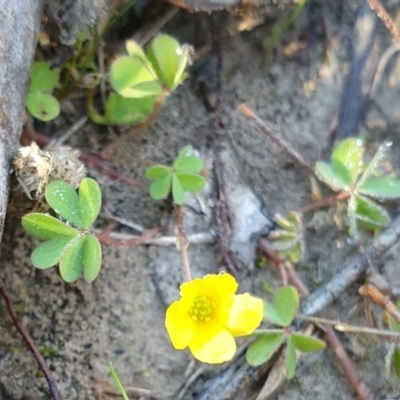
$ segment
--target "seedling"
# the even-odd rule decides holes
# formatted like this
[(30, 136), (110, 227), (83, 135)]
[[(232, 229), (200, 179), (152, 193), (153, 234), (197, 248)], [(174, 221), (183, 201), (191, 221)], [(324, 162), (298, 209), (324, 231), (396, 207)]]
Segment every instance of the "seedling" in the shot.
[(275, 294), (272, 304), (264, 302), (264, 318), (272, 323), (281, 327), (280, 329), (275, 329), (257, 330), (260, 332), (254, 342), (251, 343), (247, 351), (246, 356), (247, 362), (253, 366), (257, 366), (267, 362), (282, 345), (286, 342), (286, 367), (287, 375), (289, 379), (294, 375), (297, 363), (296, 350), (307, 353), (317, 351), (326, 347), (325, 342), (315, 338), (291, 331), (290, 326), (295, 316), (299, 303), (299, 299), (298, 294), (295, 288), (291, 286), (283, 286)]
[(400, 181), (385, 173), (382, 169), (382, 163), (391, 144), (389, 141), (382, 144), (369, 164), (365, 166), (363, 162), (364, 148), (361, 139), (351, 138), (343, 141), (336, 146), (331, 157), (331, 165), (321, 161), (316, 163), (315, 171), (319, 179), (325, 183), (333, 190), (337, 192), (344, 192), (348, 194), (348, 201), (347, 212), (350, 236), (357, 238), (358, 234), (358, 225), (371, 230), (377, 230), (388, 225), (390, 218), (386, 210), (375, 202), (371, 198), (379, 200), (395, 199), (400, 197)]
[(89, 110), (89, 116), (95, 122), (103, 124), (124, 124), (139, 123), (146, 119), (153, 111), (157, 103), (161, 104), (165, 97), (174, 90), (186, 77), (185, 69), (189, 61), (189, 47), (180, 45), (175, 39), (167, 35), (160, 34), (153, 40), (146, 53), (136, 42), (129, 40), (126, 44), (128, 55), (120, 57), (112, 63), (109, 76), (111, 85), (116, 92), (111, 95), (106, 104), (104, 116), (97, 113), (92, 106)]
[(172, 167), (168, 167), (163, 165), (156, 165), (146, 170), (146, 178), (153, 181), (150, 186), (150, 194), (153, 199), (158, 200), (166, 198), (172, 190), (172, 194), (174, 202), (179, 205), (183, 205), (185, 192), (199, 192), (204, 188), (205, 180), (199, 173), (203, 170), (203, 163), (201, 159), (195, 156), (188, 155), (189, 150), (189, 146), (185, 146), (180, 152), (178, 156), (175, 160)]
[(22, 224), (27, 233), (37, 238), (45, 241), (34, 250), (31, 257), (33, 265), (37, 268), (44, 269), (54, 266), (59, 263), (61, 277), (67, 282), (75, 282), (82, 274), (87, 282), (93, 281), (99, 273), (101, 265), (102, 254), (99, 241), (94, 235), (90, 234), (88, 230), (97, 218), (101, 205), (101, 193), (97, 182), (90, 178), (86, 178), (81, 181), (79, 188), (79, 194), (67, 183), (60, 181), (53, 181), (46, 187), (45, 194), (46, 201), (59, 217), (57, 218), (43, 213), (30, 213), (23, 217)]
[(51, 94), (57, 85), (59, 80), (59, 74), (58, 70), (50, 69), (50, 64), (45, 62), (35, 62), (31, 71), (31, 80), (27, 98), (26, 101), (26, 108), (28, 109), (29, 113), (39, 120), (47, 122), (57, 117), (60, 112), (60, 105), (57, 99)]
[(277, 216), (275, 220), (281, 229), (272, 231), (269, 236), (274, 250), (278, 251), (280, 257), (287, 258), (293, 263), (298, 263), (302, 256), (304, 249), (304, 241), (300, 214), (292, 211), (286, 217)]

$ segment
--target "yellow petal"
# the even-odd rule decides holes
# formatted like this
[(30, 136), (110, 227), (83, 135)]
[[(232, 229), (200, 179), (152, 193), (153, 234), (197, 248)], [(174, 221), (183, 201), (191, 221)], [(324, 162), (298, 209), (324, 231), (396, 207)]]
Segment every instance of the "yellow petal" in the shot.
[(263, 318), (263, 300), (254, 297), (247, 293), (233, 296), (233, 302), (230, 311), (229, 318), (226, 324), (226, 327), (233, 336), (241, 336), (251, 334), (259, 325)]
[(226, 329), (216, 322), (210, 322), (208, 323), (198, 324), (196, 333), (192, 341), (189, 345), (189, 348), (195, 358), (204, 363), (219, 364), (231, 360), (236, 352), (236, 344), (234, 339), (230, 333)]
[(187, 312), (187, 308), (185, 304), (180, 301), (176, 301), (171, 304), (167, 310), (166, 315), (165, 325), (171, 341), (175, 349), (181, 350), (187, 347), (192, 340), (195, 334), (196, 330), (196, 324)]

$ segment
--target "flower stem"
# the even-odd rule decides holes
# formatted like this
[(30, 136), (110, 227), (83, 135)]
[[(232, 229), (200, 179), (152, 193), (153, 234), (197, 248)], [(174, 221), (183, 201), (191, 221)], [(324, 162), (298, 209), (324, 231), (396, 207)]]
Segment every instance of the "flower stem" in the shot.
[(183, 206), (179, 205), (177, 208), (177, 214), (176, 218), (178, 233), (178, 248), (180, 252), (182, 261), (183, 272), (183, 276), (185, 281), (192, 281), (189, 261), (187, 250), (189, 243), (186, 237), (184, 230), (183, 223), (184, 215)]

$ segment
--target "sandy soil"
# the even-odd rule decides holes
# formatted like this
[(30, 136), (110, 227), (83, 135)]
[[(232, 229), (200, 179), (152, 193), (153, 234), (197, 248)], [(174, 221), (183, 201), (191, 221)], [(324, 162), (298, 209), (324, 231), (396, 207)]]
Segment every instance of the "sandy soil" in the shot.
[[(82, 281), (72, 285), (64, 284), (55, 268), (43, 271), (33, 269), (28, 257), (37, 243), (24, 233), (17, 218), (9, 217), (4, 233), (0, 268), (25, 327), (43, 352), (66, 400), (94, 400), (93, 380), (109, 380), (108, 363), (112, 360), (123, 383), (153, 390), (164, 399), (177, 399), (176, 391), (186, 380), (185, 372), (191, 362), (190, 353), (173, 351), (164, 327), (164, 308), (177, 296), (180, 279), (180, 257), (175, 247), (142, 246), (126, 249), (104, 246), (103, 268), (98, 279), (91, 286)], [(325, 6), (323, 1), (311, 0), (290, 30), (285, 32), (273, 53), (268, 55), (264, 44), (272, 25), (267, 23), (229, 39), (223, 47), (223, 119), (228, 147), (246, 184), (259, 198), (269, 216), (298, 209), (312, 201), (310, 177), (236, 109), (243, 100), (277, 131), (312, 165), (327, 139), (327, 133), (338, 108), (349, 61), (349, 49), (356, 9), (361, 1), (341, 1)], [(210, 115), (193, 77), (180, 87), (166, 103), (156, 123), (142, 135), (118, 149), (118, 154), (169, 164), (183, 145), (190, 144), (208, 159), (207, 137), (210, 133)], [(312, 291), (329, 281), (341, 268), (345, 259), (359, 248), (348, 243), (337, 210), (333, 207), (317, 212), (306, 221), (307, 254), (297, 270)], [(9, 352), (13, 354), (0, 371), (0, 400), (30, 399), (40, 400), (49, 398), (46, 382), (13, 326), (4, 306), (0, 301), (0, 357)], [(274, 399), (354, 399), (354, 394), (332, 352), (328, 350), (301, 358), (296, 376), (275, 394)], [(150, 228), (160, 226), (167, 235), (174, 232), (170, 205), (166, 202), (153, 202), (146, 193), (128, 188), (89, 169), (89, 175), (99, 180), (104, 195), (104, 211)], [(400, 115), (397, 103), (400, 87), (398, 58), (394, 57), (390, 62), (361, 131), (372, 145), (386, 138), (393, 140), (393, 166), (399, 170), (400, 162), (398, 127)], [(374, 343), (362, 336), (342, 336), (343, 342), (371, 390), (373, 399), (385, 399), (398, 394), (398, 379), (385, 377), (386, 343)], [(186, 14), (181, 12), (162, 30), (198, 48), (210, 42), (209, 27), (210, 17), (204, 14)], [(329, 308), (329, 315), (364, 325), (363, 306), (355, 284)], [(191, 245), (189, 252), (195, 276), (217, 271), (218, 248), (211, 245)], [(249, 290), (258, 295), (268, 297), (262, 290), (262, 283), (280, 284), (273, 270), (245, 267), (240, 274), (241, 291)], [(74, 146), (98, 150), (116, 135), (88, 122), (77, 137), (70, 139)], [(201, 216), (193, 212), (187, 223), (188, 232), (208, 231), (211, 225), (213, 184), (210, 170), (210, 183), (206, 198), (207, 212)], [(394, 250), (372, 268), (389, 277), (391, 282), (400, 281), (396, 263), (399, 248)], [(76, 100), (64, 105), (66, 111), (53, 126), (60, 128), (80, 117), (81, 104)], [(114, 165), (135, 176), (143, 176), (143, 166), (124, 161)], [(207, 378), (220, 374), (224, 367), (210, 368), (205, 370), (195, 389), (207, 386)], [(390, 35), (383, 29), (379, 29), (384, 50), (390, 45)], [(183, 399), (198, 399), (195, 390), (189, 390)], [(303, 49), (290, 54), (290, 46)], [(366, 237), (361, 246), (367, 247), (370, 239)], [(398, 204), (390, 209), (396, 214)], [(289, 11), (281, 11), (282, 19)], [(230, 19), (224, 14), (220, 20)], [(196, 33), (201, 28), (204, 35)]]

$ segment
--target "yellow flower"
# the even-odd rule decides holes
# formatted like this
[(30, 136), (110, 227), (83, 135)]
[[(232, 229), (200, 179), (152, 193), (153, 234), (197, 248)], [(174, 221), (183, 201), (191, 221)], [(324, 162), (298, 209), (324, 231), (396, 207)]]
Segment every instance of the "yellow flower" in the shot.
[(208, 275), (182, 284), (180, 288), (181, 299), (172, 303), (166, 313), (166, 328), (174, 348), (180, 350), (188, 347), (196, 359), (206, 363), (221, 363), (232, 359), (236, 351), (236, 345), (234, 337), (247, 335), (253, 332), (259, 325), (263, 317), (263, 301), (248, 294), (235, 295), (238, 285), (234, 278), (226, 273), (217, 275)]

